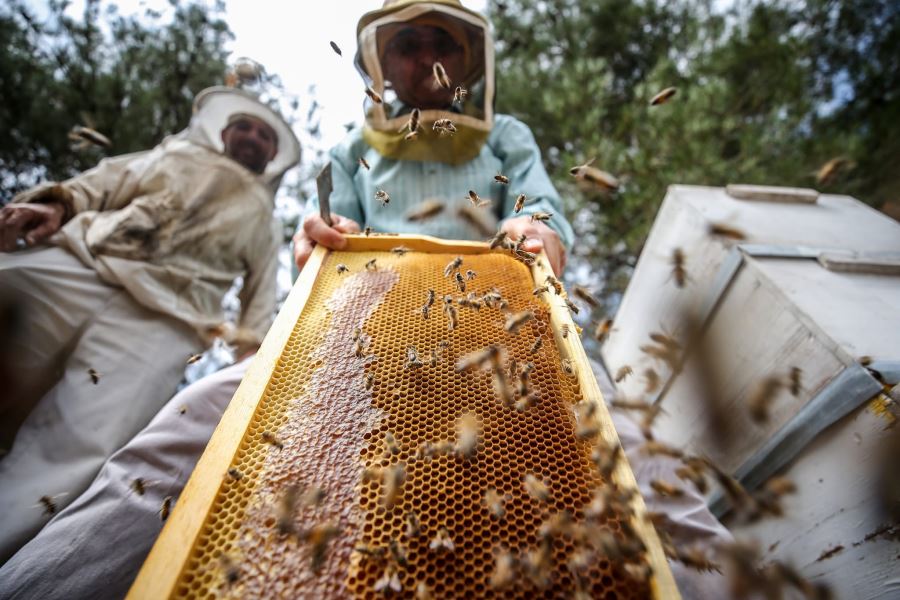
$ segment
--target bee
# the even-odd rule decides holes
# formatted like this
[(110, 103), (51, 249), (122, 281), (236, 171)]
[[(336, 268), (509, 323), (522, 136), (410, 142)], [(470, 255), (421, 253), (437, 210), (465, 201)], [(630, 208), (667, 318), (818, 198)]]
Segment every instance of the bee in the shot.
[(433, 65), (433, 74), (435, 82), (435, 88), (442, 87), (450, 90), (451, 82), (443, 65), (439, 62), (435, 62)]
[(459, 103), (457, 104), (462, 104), (468, 94), (467, 90), (461, 86), (456, 86), (454, 93), (454, 102)]
[(92, 145), (105, 148), (111, 147), (111, 142), (109, 138), (95, 130), (91, 128), (79, 125), (75, 125), (68, 133), (69, 140), (79, 142), (75, 149), (82, 150)]
[(416, 513), (411, 512), (407, 514), (406, 521), (406, 530), (405, 534), (407, 538), (413, 539), (418, 537), (421, 533), (421, 525)]
[(504, 329), (508, 332), (514, 335), (518, 334), (521, 327), (534, 318), (534, 313), (531, 311), (522, 311), (524, 312), (515, 313), (509, 316), (505, 322)]
[(183, 404), (179, 406), (177, 410), (181, 415), (185, 414), (187, 410), (187, 406)]
[(367, 170), (370, 170), (370, 166), (369, 164), (364, 157), (360, 156), (358, 160), (359, 165), (363, 167)]
[(790, 369), (789, 378), (790, 392), (793, 397), (797, 398), (802, 390), (801, 376), (802, 378), (802, 368), (794, 366)]
[(374, 197), (375, 199), (380, 201), (382, 207), (386, 206), (390, 201), (390, 195), (385, 191), (380, 189), (375, 192)]
[(600, 169), (591, 166), (596, 158), (592, 158), (584, 164), (570, 168), (570, 174), (577, 179), (590, 182), (607, 191), (614, 191), (618, 190), (620, 183), (616, 177), (609, 173)]
[(457, 271), (455, 274), (455, 280), (457, 287), (461, 293), (465, 293), (466, 287), (465, 280), (461, 272)]
[(201, 352), (200, 354), (196, 354), (192, 355), (187, 359), (186, 364), (191, 365), (189, 364), (194, 364), (202, 359), (203, 355)]
[(146, 492), (146, 483), (144, 479), (140, 477), (138, 477), (131, 481), (130, 488), (136, 492), (139, 496), (143, 496)]
[(457, 130), (453, 122), (449, 119), (443, 118), (445, 119), (438, 119), (433, 123), (432, 130), (438, 132), (439, 136), (451, 135), (455, 134)]
[(675, 470), (675, 474), (679, 479), (690, 481), (701, 494), (706, 494), (708, 490), (708, 485), (705, 477), (700, 469), (690, 465), (686, 465)]
[[(496, 222), (492, 215), (489, 211), (479, 210), (475, 207), (466, 205), (462, 205), (457, 208), (457, 214), (460, 219), (464, 221), (481, 236), (487, 237), (493, 234)], [(481, 206), (489, 205), (491, 201), (485, 200)]]
[(458, 328), (458, 314), (456, 308), (451, 305), (447, 305), (445, 308), (445, 312), (448, 318), (448, 330), (453, 331)]
[(299, 494), (299, 488), (295, 485), (289, 485), (284, 490), (279, 497), (276, 512), (276, 517), (275, 526), (280, 535), (287, 535), (296, 533), (294, 517)]
[(646, 368), (643, 373), (645, 382), (645, 393), (652, 394), (659, 388), (660, 382), (660, 377), (656, 371), (651, 368)]
[(224, 574), (226, 583), (229, 585), (235, 584), (240, 578), (240, 569), (231, 558), (224, 554), (219, 554), (219, 561)]
[(596, 308), (600, 303), (587, 289), (579, 285), (575, 285), (572, 290), (575, 296), (588, 304), (592, 307)]
[(474, 280), (477, 276), (476, 272), (470, 269), (468, 271), (467, 269), (465, 276), (466, 276), (466, 280), (469, 281)]
[(227, 474), (232, 480), (237, 481), (241, 480), (244, 474), (238, 469), (234, 467), (228, 468)]
[(830, 183), (835, 179), (842, 168), (850, 162), (847, 159), (842, 157), (838, 157), (828, 161), (816, 172), (816, 180), (819, 185), (826, 185)]
[(561, 330), (561, 335), (563, 339), (567, 339), (570, 329), (569, 323), (568, 325), (567, 323), (562, 325)]
[(518, 412), (525, 412), (536, 405), (540, 401), (540, 396), (535, 392), (525, 390), (527, 391), (526, 395), (515, 402), (514, 407)]
[(478, 208), (492, 204), (491, 201), (482, 199), (474, 190), (469, 190), (467, 194), (468, 199), (474, 207)]
[(672, 266), (672, 271), (671, 275), (675, 282), (676, 286), (680, 289), (684, 288), (688, 278), (687, 272), (685, 268), (685, 256), (682, 249), (676, 247), (672, 252), (671, 262)]
[(501, 518), (505, 515), (505, 509), (503, 505), (504, 499), (495, 489), (491, 488), (486, 490), (483, 499), (483, 503), (494, 517)]
[(496, 554), (494, 570), (490, 579), (490, 584), (493, 589), (501, 589), (506, 587), (512, 583), (515, 578), (516, 560), (512, 553), (504, 550)]
[(529, 354), (536, 354), (541, 348), (543, 344), (543, 338), (538, 337), (532, 345), (529, 350)]
[(268, 431), (263, 431), (261, 435), (262, 439), (267, 443), (281, 450), (282, 450), (284, 446), (282, 442), (272, 433)]
[(527, 396), (530, 382), (530, 374), (534, 367), (534, 363), (528, 362), (518, 374), (519, 384), (518, 391), (521, 396)]
[(534, 585), (540, 588), (544, 588), (548, 585), (552, 569), (552, 548), (549, 540), (543, 540), (537, 548), (526, 553), (524, 560), (522, 563), (525, 573)]
[(504, 246), (506, 242), (507, 234), (505, 231), (498, 231), (491, 239), (489, 244), (490, 249), (494, 249), (498, 247)]
[(654, 106), (663, 104), (667, 102), (676, 95), (677, 89), (674, 87), (669, 87), (664, 89), (652, 97), (650, 101), (650, 105)]
[(404, 246), (398, 246), (391, 249), (391, 252), (397, 255), (402, 257), (403, 256), (407, 253), (411, 251), (410, 249)]
[(578, 314), (580, 310), (578, 307), (567, 298), (564, 299), (566, 305), (569, 309), (571, 311), (576, 314)]
[(373, 271), (377, 270), (376, 262), (377, 258), (374, 258), (365, 263), (365, 269), (368, 271)]
[(576, 370), (570, 358), (566, 358), (562, 360), (562, 366), (565, 373), (571, 376), (576, 375)]
[[(563, 287), (560, 281), (552, 275), (548, 275), (545, 279), (545, 283), (553, 287), (555, 294), (560, 295), (563, 291)], [(523, 240), (524, 242), (524, 235)]]
[(631, 367), (627, 365), (624, 365), (618, 369), (613, 380), (617, 383), (619, 383), (634, 373)]
[(739, 229), (723, 223), (709, 223), (707, 227), (707, 233), (711, 236), (715, 236), (727, 238), (734, 240), (741, 241), (747, 239), (747, 237), (745, 233)]
[(332, 49), (338, 56), (342, 56), (342, 52), (338, 45), (333, 41), (329, 41), (329, 43)]
[(397, 567), (392, 563), (388, 563), (382, 576), (375, 583), (373, 589), (375, 593), (384, 593), (386, 594), (390, 592), (399, 593), (402, 591), (402, 585), (398, 574)]
[(765, 423), (768, 419), (768, 409), (783, 384), (780, 378), (772, 376), (764, 378), (758, 385), (748, 399), (747, 403), (751, 418), (758, 423)]
[(549, 293), (550, 289), (547, 285), (541, 285), (543, 286), (538, 286), (534, 288), (532, 292), (534, 296), (539, 296), (540, 294)]
[(700, 571), (716, 571), (721, 573), (721, 569), (719, 565), (707, 557), (705, 551), (699, 547), (696, 546), (688, 548), (676, 548), (672, 558), (690, 568)]
[(344, 264), (341, 263), (336, 266), (336, 271), (338, 275), (342, 275), (342, 274), (350, 271), (348, 267)]
[(580, 440), (588, 440), (597, 436), (600, 432), (600, 426), (596, 419), (589, 418), (591, 419), (586, 419), (578, 423), (575, 432), (576, 438)]
[(528, 494), (532, 496), (536, 500), (542, 502), (548, 502), (551, 497), (550, 491), (546, 484), (533, 474), (531, 473), (527, 473), (524, 479), (524, 486)]
[(666, 347), (650, 344), (640, 345), (639, 350), (644, 353), (667, 364), (673, 371), (677, 371), (679, 369), (677, 352), (670, 347)]
[(508, 177), (500, 173), (498, 173), (498, 174), (494, 176), (494, 180), (499, 183), (506, 185), (507, 185), (511, 182), (510, 181)]
[(405, 365), (405, 369), (416, 369), (424, 366), (424, 363), (419, 359), (417, 349), (413, 346), (409, 346), (406, 352), (407, 360)]
[(664, 497), (682, 497), (684, 494), (684, 490), (678, 487), (659, 479), (654, 479), (650, 481), (650, 487), (658, 494)]
[(46, 495), (39, 497), (39, 504), (34, 506), (42, 506), (44, 510), (43, 514), (49, 516), (55, 515), (58, 511), (58, 506), (54, 498), (62, 497), (68, 494), (65, 493), (54, 496)]
[(168, 519), (171, 511), (173, 500), (173, 496), (166, 496), (164, 499), (159, 512), (161, 521), (164, 522)]
[(456, 452), (467, 459), (471, 459), (474, 455), (477, 448), (479, 433), (479, 427), (476, 418), (470, 414), (464, 414), (459, 419), (456, 424), (457, 435)]
[(441, 552), (445, 551), (449, 552), (453, 552), (455, 548), (455, 545), (447, 529), (442, 527), (435, 536), (429, 543), (429, 548), (434, 551)]
[(499, 355), (500, 351), (499, 347), (492, 345), (484, 349), (467, 354), (458, 360), (455, 367), (457, 372), (465, 371), (474, 368), (482, 366), (489, 363), (493, 363)]
[(373, 233), (373, 231), (372, 227), (368, 226), (366, 226), (364, 230), (364, 234), (367, 238), (368, 237)]
[(427, 290), (425, 306), (429, 307), (433, 305), (435, 300), (435, 292), (432, 288)]
[(594, 337), (598, 342), (602, 343), (608, 336), (612, 329), (613, 324), (613, 320), (609, 318), (603, 318), (598, 324), (594, 331)]
[(418, 132), (416, 131), (412, 131), (410, 132), (404, 136), (404, 140), (407, 141), (412, 141), (418, 138)]
[(385, 507), (389, 508), (393, 507), (401, 491), (402, 485), (406, 477), (405, 463), (397, 463), (386, 468), (383, 475), (383, 493), (382, 500)]
[(547, 221), (552, 218), (553, 215), (550, 213), (540, 212), (536, 212), (530, 215), (532, 223), (536, 221)]
[(434, 600), (433, 594), (427, 584), (422, 581), (418, 581), (416, 587), (415, 596), (415, 600)]
[(382, 104), (383, 100), (381, 96), (370, 86), (368, 86), (365, 92), (368, 97), (376, 104)]
[(366, 374), (364, 380), (364, 386), (366, 391), (370, 391), (373, 388), (375, 380), (374, 378), (374, 374)]
[(101, 376), (99, 372), (98, 372), (93, 368), (89, 368), (87, 371), (91, 380), (94, 385), (98, 384)]
[(340, 534), (341, 530), (337, 526), (330, 522), (315, 526), (309, 529), (305, 529), (299, 533), (298, 537), (301, 541), (309, 543), (311, 547), (311, 565), (313, 572), (318, 572), (323, 564), (328, 544), (336, 537)]
[(417, 132), (421, 127), (420, 122), (420, 110), (417, 108), (413, 108), (410, 114), (410, 117), (404, 126), (400, 131), (402, 132), (408, 129), (409, 133), (405, 139), (415, 139)]
[(444, 208), (444, 204), (439, 201), (431, 199), (427, 199), (413, 207), (406, 213), (406, 219), (411, 222), (423, 221), (431, 218), (442, 212)]
[(446, 277), (450, 276), (453, 272), (461, 267), (463, 260), (461, 256), (457, 256), (457, 257), (447, 264), (444, 270), (444, 276)]
[(680, 459), (684, 456), (682, 451), (667, 445), (661, 442), (650, 440), (645, 443), (641, 448), (642, 452), (652, 456), (662, 455)]
[(622, 447), (618, 444), (611, 446), (604, 444), (597, 444), (591, 452), (591, 459), (597, 468), (600, 475), (604, 480), (609, 481), (612, 473), (615, 469), (622, 456)]
[(394, 435), (389, 431), (385, 433), (384, 443), (385, 449), (384, 453), (385, 457), (389, 457), (400, 452), (400, 448), (398, 444)]

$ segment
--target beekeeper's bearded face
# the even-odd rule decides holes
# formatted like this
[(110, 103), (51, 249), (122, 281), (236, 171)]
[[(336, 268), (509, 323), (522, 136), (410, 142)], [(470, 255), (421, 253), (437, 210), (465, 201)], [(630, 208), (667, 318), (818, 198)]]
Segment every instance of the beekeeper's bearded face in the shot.
[(228, 124), (221, 133), (225, 154), (254, 173), (261, 174), (265, 171), (267, 165), (278, 152), (278, 138), (273, 128), (261, 119), (248, 115), (237, 115), (230, 118)]
[(452, 82), (461, 81), (465, 74), (465, 50), (446, 30), (433, 26), (411, 24), (391, 38), (386, 47), (383, 59), (383, 67), (386, 80), (390, 82), (399, 99), (406, 105), (419, 108), (423, 110), (448, 108), (452, 103), (454, 90), (437, 86), (433, 73), (433, 65), (440, 61)]

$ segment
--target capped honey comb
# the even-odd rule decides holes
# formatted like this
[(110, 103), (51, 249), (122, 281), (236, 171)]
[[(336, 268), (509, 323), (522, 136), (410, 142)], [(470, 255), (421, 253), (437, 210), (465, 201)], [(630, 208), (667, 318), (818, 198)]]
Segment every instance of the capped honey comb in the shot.
[[(651, 598), (649, 583), (631, 578), (618, 563), (596, 554), (577, 578), (566, 564), (576, 545), (569, 537), (557, 536), (552, 541), (552, 570), (546, 587), (539, 587), (522, 573), (500, 591), (490, 585), (497, 552), (508, 551), (520, 557), (539, 546), (539, 528), (552, 515), (567, 510), (578, 522), (596, 487), (605, 486), (590, 459), (591, 444), (576, 439), (572, 406), (582, 398), (577, 377), (564, 372), (550, 323), (547, 302), (563, 300), (552, 294), (533, 296), (534, 283), (530, 269), (503, 252), (464, 255), (460, 272), (475, 271), (465, 286), (480, 295), (497, 288), (513, 312), (532, 310), (536, 316), (514, 335), (503, 330), (506, 314), (496, 306), (474, 309), (457, 305), (458, 327), (452, 331), (443, 310), (444, 296), (465, 297), (443, 270), (455, 253), (362, 251), (328, 253), (231, 461), (220, 463), (221, 473), (237, 468), (242, 477), (224, 477), (172, 591), (177, 598), (251, 597), (315, 598), (332, 597), (379, 598), (378, 583), (395, 569), (401, 590), (396, 596), (412, 597), (418, 585), (426, 585), (434, 598), (490, 597), (570, 597), (578, 585), (593, 598)], [(460, 357), (492, 344), (504, 347), (507, 360), (535, 364), (529, 380), (541, 399), (523, 413), (499, 402), (488, 370), (455, 371)], [(451, 453), (427, 459), (420, 448), (441, 441), (456, 443), (456, 421), (468, 413), (481, 425), (476, 451), (470, 458)], [(386, 504), (382, 470), (402, 463), (405, 475), (394, 503)], [(522, 480), (531, 472), (549, 487), (551, 499), (544, 504), (528, 494)], [(337, 529), (315, 570), (312, 541), (326, 524)], [(278, 531), (284, 519), (282, 501), (289, 488), (301, 499), (287, 517), (293, 534)], [(504, 516), (493, 515), (482, 499), (489, 488), (504, 497)], [(439, 552), (430, 544), (444, 528), (454, 548)], [(606, 531), (621, 537), (623, 525), (617, 517), (599, 521)], [(430, 288), (437, 296), (426, 320), (420, 311)], [(420, 535), (410, 538), (407, 520), (412, 513), (420, 523)], [(422, 366), (408, 366), (408, 348), (415, 347)], [(325, 495), (320, 502), (306, 501), (317, 488)], [(389, 449), (384, 438), (392, 434), (397, 447)], [(532, 354), (536, 338), (544, 343)]]

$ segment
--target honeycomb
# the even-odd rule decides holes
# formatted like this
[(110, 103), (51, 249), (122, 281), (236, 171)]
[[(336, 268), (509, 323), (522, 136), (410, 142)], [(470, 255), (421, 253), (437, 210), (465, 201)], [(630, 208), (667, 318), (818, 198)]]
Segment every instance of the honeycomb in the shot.
[[(332, 252), (324, 261), (314, 288), (292, 332), (232, 462), (239, 477), (226, 476), (175, 587), (176, 598), (247, 597), (318, 598), (383, 596), (375, 590), (390, 563), (392, 541), (405, 550), (405, 560), (396, 570), (403, 596), (412, 598), (418, 585), (425, 584), (434, 598), (501, 597), (572, 597), (577, 583), (565, 563), (575, 547), (568, 537), (553, 538), (550, 585), (540, 588), (523, 575), (501, 591), (490, 586), (497, 551), (523, 554), (538, 547), (540, 525), (556, 512), (567, 510), (579, 521), (595, 487), (604, 485), (590, 459), (590, 445), (576, 440), (572, 405), (581, 399), (577, 380), (563, 371), (545, 303), (531, 293), (534, 285), (529, 268), (502, 253), (464, 255), (461, 270), (476, 272), (466, 289), (481, 294), (496, 286), (514, 311), (533, 310), (536, 316), (515, 335), (503, 331), (505, 315), (496, 308), (459, 309), (459, 327), (451, 332), (441, 307), (444, 294), (462, 295), (443, 271), (455, 254), (368, 252)], [(539, 403), (523, 413), (499, 403), (488, 371), (455, 372), (458, 358), (497, 342), (520, 364), (534, 362), (530, 385), (541, 394)], [(284, 515), (278, 504), (291, 484), (302, 492), (319, 487), (325, 494), (323, 502), (301, 503), (287, 518), (298, 532), (330, 522), (338, 528), (318, 569), (313, 569), (313, 544), (277, 531)], [(581, 584), (594, 598), (650, 598), (649, 584), (628, 577), (620, 565), (598, 556), (582, 576)], [(423, 444), (456, 440), (456, 423), (463, 414), (473, 414), (482, 427), (474, 456), (443, 455), (427, 460), (417, 454)], [(385, 506), (383, 481), (360, 477), (364, 468), (377, 469), (403, 462), (406, 476), (394, 505)], [(550, 487), (551, 497), (546, 504), (533, 499), (522, 485), (525, 473), (533, 473)], [(499, 519), (484, 506), (484, 492), (492, 487), (505, 498), (505, 515)], [(453, 542), (453, 551), (437, 552), (429, 545), (443, 527)], [(428, 288), (438, 295), (427, 321), (420, 313)], [(425, 366), (406, 369), (408, 346), (415, 346)], [(407, 517), (411, 512), (420, 520), (421, 535), (407, 536)], [(600, 523), (611, 532), (621, 534), (621, 523), (612, 517)], [(386, 452), (385, 436), (390, 431), (399, 446), (393, 454)], [(355, 353), (353, 338), (358, 327), (365, 352)], [(430, 352), (446, 342), (436, 365), (429, 364)], [(538, 336), (544, 343), (535, 354), (530, 351)], [(349, 273), (338, 274), (337, 264), (347, 265)], [(376, 270), (363, 266), (375, 257)]]

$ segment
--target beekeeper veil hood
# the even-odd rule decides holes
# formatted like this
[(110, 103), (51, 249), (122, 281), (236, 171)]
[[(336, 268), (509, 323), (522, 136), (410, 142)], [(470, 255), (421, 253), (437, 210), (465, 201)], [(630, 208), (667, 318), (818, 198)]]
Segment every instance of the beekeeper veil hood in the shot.
[[(382, 155), (396, 159), (437, 161), (452, 164), (461, 164), (476, 157), (493, 127), (494, 70), (493, 45), (488, 22), (484, 16), (463, 7), (458, 0), (386, 0), (382, 9), (364, 14), (357, 27), (358, 47), (355, 64), (367, 83), (384, 102), (378, 103), (369, 98), (365, 101), (366, 122), (363, 134), (366, 141)], [(407, 139), (408, 129), (404, 130), (414, 108), (420, 108), (420, 128), (414, 139)], [(449, 85), (440, 86), (433, 74), (433, 62), (441, 62), (448, 76)], [(434, 121), (449, 119), (455, 128), (455, 134), (433, 130)], [(466, 91), (465, 99), (453, 98), (457, 85)]]
[(274, 192), (278, 187), (285, 172), (300, 162), (301, 152), (299, 142), (289, 126), (278, 112), (263, 103), (252, 93), (232, 87), (212, 87), (203, 90), (196, 96), (193, 106), (193, 115), (189, 126), (182, 136), (194, 143), (210, 148), (220, 153), (224, 152), (221, 133), (235, 115), (246, 115), (258, 118), (270, 126), (277, 136), (277, 152), (267, 165), (263, 173), (259, 176)]

